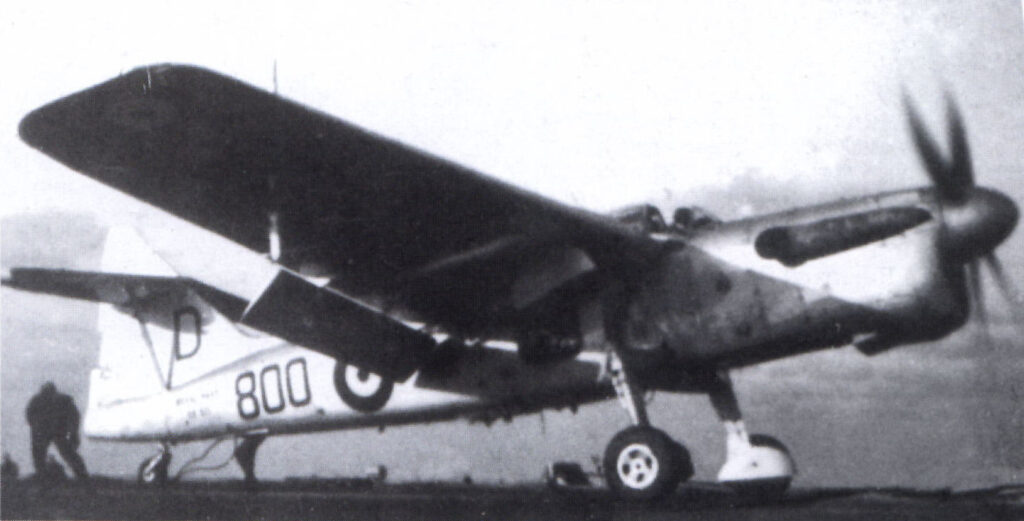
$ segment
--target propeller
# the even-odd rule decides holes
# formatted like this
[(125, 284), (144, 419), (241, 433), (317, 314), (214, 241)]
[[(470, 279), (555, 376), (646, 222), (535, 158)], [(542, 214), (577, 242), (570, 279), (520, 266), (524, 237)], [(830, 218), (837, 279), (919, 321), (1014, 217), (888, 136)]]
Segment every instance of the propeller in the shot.
[(966, 283), (969, 302), (971, 306), (971, 320), (975, 327), (975, 334), (983, 345), (988, 346), (992, 346), (992, 338), (989, 329), (989, 323), (985, 303), (983, 287), (981, 279), (981, 263), (976, 259), (971, 261), (965, 266), (967, 274)]
[(1024, 317), (1018, 309), (1019, 300), (994, 250), (1012, 231), (1016, 224), (1019, 213), (1015, 203), (1006, 195), (992, 189), (976, 186), (970, 148), (962, 115), (954, 99), (948, 93), (945, 98), (949, 156), (943, 153), (926, 128), (918, 111), (905, 91), (903, 101), (912, 137), (924, 167), (935, 188), (940, 224), (940, 253), (947, 263), (963, 267), (969, 304), (972, 309), (972, 318), (987, 345), (991, 345), (988, 316), (983, 291), (981, 272), (983, 264), (988, 267), (1019, 322)]
[(1020, 294), (1016, 289), (1015, 285), (1006, 276), (1001, 263), (998, 258), (993, 253), (982, 258), (989, 267), (990, 271), (994, 278), (1004, 298), (1010, 305), (1011, 312), (1017, 324), (1024, 324), (1024, 310), (1020, 304), (1024, 304), (1021, 300)]
[(912, 134), (927, 173), (935, 186), (941, 202), (956, 204), (965, 201), (974, 185), (974, 177), (969, 148), (963, 123), (959, 110), (951, 97), (947, 96), (947, 124), (949, 128), (950, 147), (953, 157), (947, 160), (927, 131), (916, 108), (908, 94), (904, 93), (903, 100), (907, 112)]

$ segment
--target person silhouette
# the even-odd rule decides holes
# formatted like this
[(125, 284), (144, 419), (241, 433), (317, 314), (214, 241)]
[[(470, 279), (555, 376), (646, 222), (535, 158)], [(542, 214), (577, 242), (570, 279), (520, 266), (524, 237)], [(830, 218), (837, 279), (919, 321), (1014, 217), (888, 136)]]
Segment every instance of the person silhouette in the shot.
[(0, 481), (5, 482), (17, 481), (20, 472), (18, 464), (13, 460), (8, 452), (4, 452), (2, 458), (2, 463), (0, 463)]
[(26, 411), (26, 418), (30, 428), (33, 462), (37, 476), (45, 475), (47, 450), (51, 442), (56, 446), (61, 456), (70, 467), (77, 479), (88, 479), (88, 474), (83, 460), (77, 451), (80, 444), (79, 434), (80, 414), (71, 396), (58, 392), (53, 382), (46, 382), (29, 402)]

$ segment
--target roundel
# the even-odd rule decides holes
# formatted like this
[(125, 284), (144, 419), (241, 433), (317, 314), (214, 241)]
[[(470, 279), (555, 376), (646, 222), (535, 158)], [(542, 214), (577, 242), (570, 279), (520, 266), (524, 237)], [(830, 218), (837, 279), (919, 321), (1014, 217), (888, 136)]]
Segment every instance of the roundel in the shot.
[(381, 409), (388, 402), (393, 390), (393, 382), (373, 373), (344, 363), (339, 361), (336, 365), (334, 372), (334, 381), (337, 392), (343, 401), (353, 409), (363, 412), (374, 412)]

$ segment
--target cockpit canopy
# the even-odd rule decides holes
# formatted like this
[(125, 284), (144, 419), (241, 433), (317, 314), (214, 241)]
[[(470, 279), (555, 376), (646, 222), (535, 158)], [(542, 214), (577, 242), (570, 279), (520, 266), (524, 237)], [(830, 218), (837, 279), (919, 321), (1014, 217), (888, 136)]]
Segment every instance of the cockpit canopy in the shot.
[(671, 227), (667, 224), (658, 208), (650, 204), (641, 204), (627, 207), (617, 211), (613, 215), (617, 220), (632, 227), (642, 233), (663, 233), (671, 230), (677, 233), (689, 233), (714, 226), (722, 221), (709, 212), (699, 207), (680, 207), (675, 210)]
[(673, 219), (672, 228), (678, 232), (690, 232), (714, 226), (721, 222), (721, 220), (703, 208), (694, 206), (692, 207), (678, 207), (673, 214)]
[(667, 231), (667, 226), (659, 209), (651, 204), (643, 204), (626, 207), (613, 213), (613, 215), (617, 220), (643, 233), (662, 233)]

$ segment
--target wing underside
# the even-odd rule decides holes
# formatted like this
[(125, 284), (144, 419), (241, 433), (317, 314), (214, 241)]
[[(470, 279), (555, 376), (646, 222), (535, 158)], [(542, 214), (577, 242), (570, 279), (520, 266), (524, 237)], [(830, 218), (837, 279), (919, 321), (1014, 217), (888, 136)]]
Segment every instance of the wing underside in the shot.
[(617, 267), (653, 257), (661, 245), (611, 218), (562, 205), (214, 72), (194, 67), (165, 65), (141, 68), (40, 108), (24, 118), (19, 131), (26, 142), (80, 172), (195, 223), (258, 252), (268, 252), (271, 228), (280, 239), (280, 262), (293, 270), (331, 277), (331, 287), (364, 301), (451, 328), (484, 332), (514, 315), (515, 293), (524, 272), (545, 272), (547, 259), (559, 259), (568, 247), (587, 257), (590, 266)]

